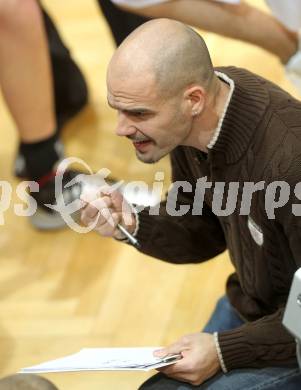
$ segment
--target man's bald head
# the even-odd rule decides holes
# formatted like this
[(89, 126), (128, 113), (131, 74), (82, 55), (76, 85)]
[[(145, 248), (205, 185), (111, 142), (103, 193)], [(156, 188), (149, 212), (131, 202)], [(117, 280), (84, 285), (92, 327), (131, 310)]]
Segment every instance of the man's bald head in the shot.
[(212, 64), (208, 50), (204, 41), (193, 29), (179, 22), (167, 19), (157, 19), (145, 23), (130, 34), (117, 50), (112, 59), (109, 68), (108, 75), (119, 79), (138, 78), (148, 76), (153, 78), (160, 93), (171, 95), (177, 93), (187, 86), (196, 83), (202, 85), (204, 89), (209, 90), (214, 77), (214, 73)]

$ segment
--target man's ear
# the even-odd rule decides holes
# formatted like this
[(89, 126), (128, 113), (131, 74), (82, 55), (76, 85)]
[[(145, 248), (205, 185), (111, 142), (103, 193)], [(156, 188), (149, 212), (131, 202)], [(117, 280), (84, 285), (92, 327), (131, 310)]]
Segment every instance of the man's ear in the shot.
[(192, 116), (196, 116), (202, 113), (205, 103), (205, 92), (204, 88), (199, 85), (194, 85), (187, 88), (184, 93), (184, 98), (186, 105), (188, 109), (188, 113)]

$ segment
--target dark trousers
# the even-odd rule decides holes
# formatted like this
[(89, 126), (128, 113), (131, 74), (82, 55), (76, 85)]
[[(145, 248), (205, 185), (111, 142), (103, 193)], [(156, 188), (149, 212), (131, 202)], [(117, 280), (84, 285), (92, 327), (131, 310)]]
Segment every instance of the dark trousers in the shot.
[(66, 121), (74, 115), (87, 103), (88, 97), (88, 91), (85, 79), (81, 71), (73, 59), (69, 50), (63, 41), (51, 17), (42, 8), (47, 37), (52, 67), (54, 94), (56, 116), (58, 129), (62, 127)]
[(106, 20), (110, 28), (116, 44), (118, 47), (122, 41), (136, 28), (148, 20), (141, 16), (128, 12), (121, 10), (117, 7), (109, 0), (98, 0), (99, 5)]
[[(85, 105), (88, 99), (88, 92), (86, 83), (83, 74), (73, 59), (69, 49), (63, 41), (58, 30), (49, 14), (42, 8), (51, 59), (53, 78), (56, 115), (59, 128)], [(137, 27), (148, 19), (128, 12), (125, 12), (116, 7), (110, 0), (98, 0), (99, 5), (102, 12), (108, 23), (117, 46)], [(101, 43), (99, 49), (101, 51)]]

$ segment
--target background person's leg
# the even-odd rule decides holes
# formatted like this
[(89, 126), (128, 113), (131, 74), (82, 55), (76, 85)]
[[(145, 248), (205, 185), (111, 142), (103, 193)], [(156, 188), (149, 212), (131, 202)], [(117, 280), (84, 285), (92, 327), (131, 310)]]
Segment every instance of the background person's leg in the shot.
[(21, 147), (24, 157), (22, 168), (26, 165), (28, 178), (32, 180), (36, 180), (48, 173), (60, 158), (60, 154), (56, 148), (57, 141), (56, 134), (57, 123), (54, 113), (52, 81), (50, 62), (41, 12), (36, 0), (0, 0), (0, 84), (5, 100), (15, 122), (21, 141)]
[[(69, 50), (64, 43), (54, 22), (46, 10), (42, 6), (42, 10), (44, 19), (49, 49), (52, 67), (54, 91), (55, 107), (58, 125), (59, 128), (68, 119), (86, 104), (88, 97), (88, 92), (86, 83), (83, 75), (78, 66), (73, 59)], [(149, 19), (136, 14), (124, 11), (118, 8), (109, 0), (98, 0), (100, 8), (108, 23), (114, 38), (116, 45), (118, 45), (137, 27)]]
[(171, 18), (207, 31), (212, 32), (227, 37), (240, 40), (257, 45), (274, 54), (285, 64), (289, 59), (297, 50), (297, 34), (290, 31), (274, 17), (246, 3), (242, 2), (238, 4), (229, 4), (217, 1), (207, 0), (175, 0), (177, 1), (165, 2), (151, 6), (132, 9), (137, 13), (146, 17), (152, 18), (163, 17)]
[[(6, 103), (16, 123), (21, 142), (20, 146), (21, 158), (17, 159), (21, 166), (19, 172), (25, 172), (28, 179), (39, 183), (39, 191), (31, 193), (32, 197), (37, 201), (38, 211), (29, 218), (35, 227), (41, 229), (56, 229), (66, 225), (59, 214), (49, 209), (44, 204), (55, 204), (55, 186), (54, 177), (56, 173), (56, 165), (63, 156), (62, 146), (58, 139), (57, 130), (57, 125), (54, 106), (52, 78), (50, 61), (43, 18), (38, 2), (34, 0), (0, 0), (0, 83)], [(78, 196), (78, 186), (63, 188), (64, 195), (69, 202)], [(70, 171), (64, 180), (64, 184), (79, 173)]]
[(147, 18), (136, 14), (135, 13), (127, 12), (117, 7), (109, 0), (98, 0), (99, 5), (108, 23), (115, 41), (116, 45), (119, 46), (122, 41), (136, 28), (148, 20)]
[[(42, 9), (42, 15), (39, 10), (39, 23), (43, 22), (43, 28), (46, 32), (48, 47), (46, 44), (47, 54), (48, 58), (50, 52), (50, 66), (51, 82), (43, 85), (46, 95), (49, 95), (49, 86), (50, 84), (52, 97), (51, 102), (52, 110), (55, 114), (54, 120), (56, 124), (55, 131), (59, 131), (69, 119), (76, 115), (86, 104), (88, 100), (88, 89), (84, 77), (76, 63), (73, 60), (70, 52), (63, 42), (52, 20), (45, 10)], [(15, 175), (20, 178), (26, 178), (30, 176), (28, 169), (28, 161), (26, 164), (23, 152), (20, 146), (15, 163), (14, 170)], [(45, 41), (45, 33), (41, 37), (41, 30), (34, 30), (36, 40), (37, 39)], [(40, 95), (39, 99), (43, 102), (45, 97)], [(38, 7), (38, 2), (34, 0), (36, 8), (40, 10)], [(32, 19), (27, 16), (28, 21)], [(49, 108), (49, 99), (47, 105)]]
[(69, 50), (66, 46), (61, 37), (51, 17), (42, 7), (42, 11), (46, 32), (51, 62), (54, 94), (55, 110), (59, 130), (63, 126), (65, 122), (76, 114), (84, 107), (88, 100), (88, 91), (85, 79), (80, 69), (73, 59)]
[(54, 134), (56, 127), (56, 123), (54, 115), (52, 83), (50, 65), (42, 17), (36, 0), (0, 0), (0, 83), (3, 94), (10, 111), (16, 123), (21, 139), (25, 142), (33, 142), (42, 140)]

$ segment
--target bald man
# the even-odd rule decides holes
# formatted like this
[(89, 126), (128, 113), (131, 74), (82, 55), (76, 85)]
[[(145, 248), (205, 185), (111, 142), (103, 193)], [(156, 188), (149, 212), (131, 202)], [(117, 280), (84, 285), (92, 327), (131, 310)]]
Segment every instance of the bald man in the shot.
[(235, 270), (227, 282), (227, 295), (218, 302), (216, 309), (203, 332), (189, 334), (157, 353), (158, 356), (181, 354), (181, 361), (160, 369), (161, 373), (142, 385), (141, 389), (166, 390), (206, 389), (210, 390), (293, 389), (300, 389), (301, 379), (297, 364), (295, 342), (282, 325), (282, 317), (294, 273), (301, 264), (300, 180), (301, 174), (301, 104), (287, 93), (268, 81), (248, 71), (233, 67), (213, 68), (205, 42), (196, 32), (181, 23), (165, 19), (159, 19), (146, 23), (133, 32), (116, 51), (110, 63), (107, 76), (108, 102), (118, 113), (117, 135), (126, 137), (133, 146), (138, 159), (146, 163), (155, 163), (168, 154), (171, 158), (173, 186), (159, 208), (146, 209), (138, 211), (124, 201), (120, 193), (108, 190), (82, 194), (84, 205), (82, 220), (85, 224), (96, 223), (95, 228), (100, 234), (127, 241), (116, 224), (122, 224), (139, 242), (141, 252), (172, 263), (197, 263), (209, 260), (228, 248)]

